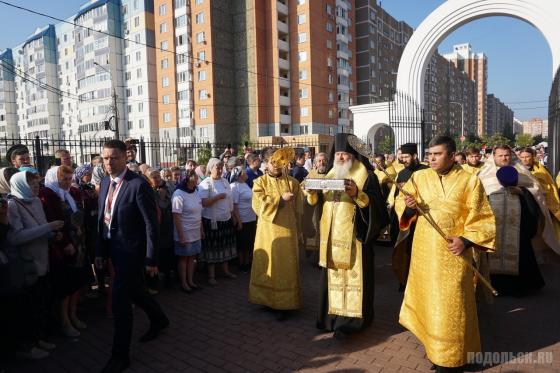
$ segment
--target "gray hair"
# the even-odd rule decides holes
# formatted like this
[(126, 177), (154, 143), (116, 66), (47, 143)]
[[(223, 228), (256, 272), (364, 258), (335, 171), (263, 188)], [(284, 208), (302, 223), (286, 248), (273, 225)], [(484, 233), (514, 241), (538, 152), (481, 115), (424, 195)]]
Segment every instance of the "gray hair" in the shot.
[(207, 176), (211, 175), (211, 172), (214, 167), (221, 165), (223, 166), (225, 164), (218, 158), (210, 158), (207, 164), (206, 169), (206, 174)]

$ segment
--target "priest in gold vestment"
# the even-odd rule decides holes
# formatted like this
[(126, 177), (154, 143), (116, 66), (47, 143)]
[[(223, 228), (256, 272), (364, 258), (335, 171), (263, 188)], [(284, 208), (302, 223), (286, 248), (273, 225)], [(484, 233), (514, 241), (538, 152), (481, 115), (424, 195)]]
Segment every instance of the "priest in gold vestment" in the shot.
[[(249, 301), (253, 303), (263, 305), (277, 311), (279, 320), (284, 320), (290, 313), (286, 311), (299, 309), (301, 305), (300, 283), (298, 249), (299, 225), (302, 202), (300, 186), (297, 180), (287, 175), (282, 168), (276, 166), (270, 159), (266, 159), (267, 165), (266, 174), (254, 180), (253, 188), (252, 207), (258, 217), (249, 292)], [(272, 152), (267, 155), (272, 156)]]
[(377, 178), (370, 163), (361, 157), (348, 143), (349, 133), (338, 133), (335, 138), (333, 166), (325, 178), (346, 180), (345, 191), (308, 191), (307, 200), (312, 205), (317, 204), (320, 192), (324, 201), (322, 207), (322, 216), (320, 224), (320, 242), (319, 265), (323, 268), (320, 293), (320, 301), (317, 324), (318, 329), (335, 332), (335, 336), (339, 337), (362, 330), (373, 321), (373, 313), (374, 279), (373, 275), (374, 265), (373, 243), (379, 234), (380, 228), (386, 226), (388, 220), (385, 206)]
[[(481, 348), (472, 272), (466, 261), (472, 261), (473, 250), (493, 250), (495, 232), (493, 215), (479, 180), (454, 163), (455, 141), (448, 136), (438, 136), (430, 142), (429, 153), (430, 169), (415, 171), (403, 188), (409, 195), (399, 194), (396, 200), (396, 209), (399, 216), (401, 229), (406, 229), (411, 222), (416, 221), (409, 276), (400, 313), (399, 322), (416, 336), (424, 346), (428, 358), (435, 366), (437, 372), (460, 371), (466, 363), (469, 352), (478, 353)], [(428, 212), (447, 236), (447, 240), (443, 239), (422, 215), (418, 214), (417, 206)]]
[(466, 156), (466, 163), (461, 166), (466, 171), (471, 174), (477, 174), (480, 170), (484, 164), (481, 160), (482, 156), (479, 149), (475, 147), (468, 147), (465, 152)]

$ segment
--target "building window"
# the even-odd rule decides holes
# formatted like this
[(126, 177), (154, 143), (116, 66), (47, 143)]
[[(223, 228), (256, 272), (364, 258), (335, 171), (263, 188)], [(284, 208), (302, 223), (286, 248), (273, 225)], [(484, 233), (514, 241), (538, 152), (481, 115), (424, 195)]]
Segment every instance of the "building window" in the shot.
[(301, 51), (299, 52), (298, 53), (298, 61), (302, 62), (307, 60), (307, 52), (305, 51)]
[(328, 80), (329, 84), (333, 84), (334, 83), (334, 79), (332, 74), (329, 74), (328, 76)]
[(328, 95), (328, 100), (329, 102), (333, 102), (334, 100), (334, 96), (333, 92), (329, 92)]
[(140, 51), (137, 51), (136, 54), (136, 60), (137, 62), (142, 60), (141, 59), (142, 56)]
[(307, 117), (308, 115), (308, 108), (306, 107), (301, 107), (300, 110), (300, 116), (303, 117)]
[(199, 90), (199, 100), (203, 100), (207, 99), (207, 90), (203, 89), (201, 90)]
[(125, 75), (125, 79), (126, 81), (131, 80), (131, 72), (126, 72)]
[(163, 119), (164, 123), (166, 123), (170, 122), (171, 118), (171, 114), (169, 113), (164, 113), (163, 115)]
[(175, 3), (175, 9), (180, 8), (186, 5), (186, 0), (176, 0)]
[(200, 62), (204, 62), (205, 60), (205, 51), (199, 51), (198, 54), (198, 61)]
[(162, 4), (161, 6), (160, 4), (159, 11), (159, 15), (165, 15), (166, 13), (166, 4)]
[(189, 98), (189, 91), (187, 90), (177, 91), (177, 100), (181, 101), (188, 100)]
[(138, 112), (143, 112), (143, 102), (139, 102), (141, 103), (138, 103)]
[(131, 121), (127, 121), (127, 128), (128, 130), (132, 130), (133, 128), (133, 122)]
[(176, 38), (176, 45), (179, 46), (183, 45), (187, 40), (186, 35), (178, 35)]
[(163, 50), (168, 50), (168, 41), (162, 41), (160, 44), (160, 48)]
[(306, 18), (305, 14), (298, 14), (297, 17), (297, 23), (300, 24), (304, 24), (306, 20)]
[(143, 86), (141, 85), (140, 84), (137, 88), (138, 95), (143, 95)]
[(204, 42), (205, 40), (205, 36), (204, 32), (198, 32), (196, 35), (196, 39), (199, 44)]
[(328, 15), (332, 15), (333, 14), (332, 10), (332, 6), (330, 4), (326, 4), (326, 12)]
[(299, 73), (299, 79), (302, 80), (306, 80), (307, 78), (307, 70), (300, 70)]
[(331, 22), (327, 22), (326, 25), (326, 29), (328, 32), (332, 32), (333, 30), (333, 24)]
[(301, 32), (299, 33), (298, 34), (298, 43), (302, 43), (306, 42), (306, 34), (305, 32)]
[(175, 27), (183, 27), (187, 25), (187, 20), (186, 15), (182, 15), (180, 16), (175, 18)]
[(160, 26), (160, 33), (164, 33), (167, 32), (167, 23), (161, 23)]
[(141, 78), (142, 76), (142, 69), (140, 68), (138, 68), (136, 72), (137, 72), (137, 78)]
[(132, 89), (128, 88), (127, 88), (125, 92), (126, 92), (126, 97), (131, 97), (132, 95)]
[(205, 81), (206, 79), (206, 71), (204, 70), (200, 70), (202, 71), (198, 71), (198, 81)]
[(183, 53), (179, 54), (177, 54), (177, 65), (183, 64), (187, 62), (187, 55)]
[(201, 5), (203, 2), (203, 0), (195, 0), (195, 4), (197, 5)]
[(333, 47), (333, 45), (332, 40), (328, 39), (326, 41), (326, 46), (328, 49), (332, 49)]
[(169, 78), (167, 77), (163, 77), (162, 80), (162, 87), (168, 87), (169, 85)]
[(128, 114), (132, 113), (132, 105), (127, 105), (127, 112)]
[(140, 25), (140, 20), (139, 16), (138, 16), (134, 18), (134, 23), (135, 27), (139, 27)]
[(305, 87), (304, 89), (300, 89), (299, 92), (299, 96), (301, 99), (305, 99), (308, 98), (308, 91)]
[(199, 117), (200, 119), (204, 119), (207, 118), (208, 115), (207, 110), (206, 108), (200, 108), (199, 111)]
[(144, 119), (140, 119), (139, 122), (139, 128), (142, 129), (144, 128)]
[(170, 102), (170, 96), (168, 95), (164, 95), (163, 97), (162, 95), (162, 100), (163, 104), (169, 104)]
[(305, 4), (305, 0), (297, 0), (297, 5), (301, 5)]
[(204, 12), (199, 12), (201, 13), (196, 14), (195, 19), (196, 24), (200, 24), (204, 23)]
[(178, 83), (182, 83), (187, 81), (187, 72), (178, 72), (177, 75), (177, 79)]

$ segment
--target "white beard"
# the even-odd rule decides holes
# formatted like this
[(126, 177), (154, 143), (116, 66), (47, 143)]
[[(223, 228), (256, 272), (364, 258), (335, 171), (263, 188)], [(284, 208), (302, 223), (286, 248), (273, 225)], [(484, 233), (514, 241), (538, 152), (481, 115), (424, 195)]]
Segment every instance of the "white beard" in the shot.
[(334, 177), (337, 179), (343, 179), (347, 178), (348, 175), (352, 166), (353, 160), (350, 159), (342, 164), (339, 164), (335, 162), (333, 166), (334, 173)]

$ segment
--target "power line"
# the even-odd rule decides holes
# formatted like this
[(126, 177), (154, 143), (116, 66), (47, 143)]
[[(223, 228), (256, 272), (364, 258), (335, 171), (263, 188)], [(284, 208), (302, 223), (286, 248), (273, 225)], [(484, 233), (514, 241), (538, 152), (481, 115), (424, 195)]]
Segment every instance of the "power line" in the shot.
[(17, 5), (1, 0), (0, 3), (14, 8), (38, 15), (78, 27), (94, 32), (102, 34), (133, 43), (164, 52), (170, 53), (177, 56), (184, 56), (190, 59), (209, 64), (229, 70), (244, 72), (278, 80), (282, 80), (301, 85), (327, 89), (336, 91), (336, 87), (323, 86), (321, 85), (310, 83), (306, 83), (299, 80), (293, 80), (279, 76), (269, 75), (265, 73), (261, 73), (241, 68), (234, 68), (230, 65), (218, 63), (211, 60), (201, 59), (196, 56), (185, 53), (179, 53), (161, 48), (154, 45), (149, 45), (149, 44), (115, 35), (105, 31), (98, 30), (59, 18), (40, 12), (21, 6)]

